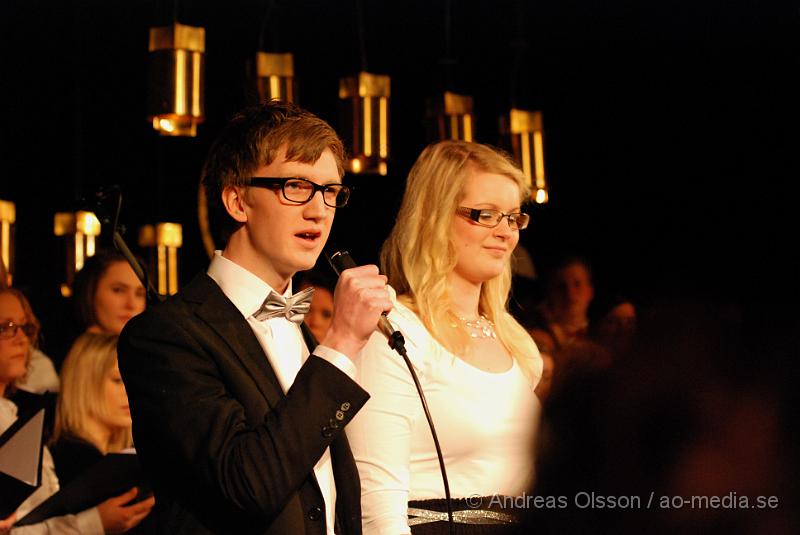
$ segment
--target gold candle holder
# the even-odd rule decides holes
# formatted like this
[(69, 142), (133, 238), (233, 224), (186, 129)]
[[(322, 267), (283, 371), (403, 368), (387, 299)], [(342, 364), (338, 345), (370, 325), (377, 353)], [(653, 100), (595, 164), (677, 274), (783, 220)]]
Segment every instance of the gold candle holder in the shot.
[(549, 198), (544, 164), (543, 143), (543, 129), (542, 112), (516, 109), (511, 109), (507, 124), (501, 125), (501, 129), (510, 136), (510, 143), (513, 156), (517, 161), (528, 178), (532, 193), (532, 200), (538, 204), (548, 203)]
[(460, 140), (470, 142), (474, 141), (474, 104), (473, 97), (446, 91), (442, 96), (429, 104), (428, 117), (432, 132), (429, 137), (433, 140)]
[(346, 130), (349, 134), (351, 159), (347, 169), (353, 173), (369, 173), (386, 175), (388, 171), (387, 163), (389, 154), (389, 114), (390, 76), (360, 72), (354, 77), (340, 78), (339, 97), (342, 104), (344, 122)]
[(157, 273), (157, 292), (162, 295), (173, 295), (179, 290), (178, 265), (178, 250), (182, 245), (182, 226), (177, 223), (158, 223), (154, 225), (146, 225), (140, 228), (138, 243), (142, 247), (150, 248), (150, 273)]
[(72, 285), (76, 273), (82, 269), (86, 260), (96, 253), (96, 238), (100, 235), (101, 225), (94, 213), (86, 211), (79, 211), (75, 212), (59, 212), (54, 215), (54, 232), (55, 236), (66, 238), (66, 268), (65, 281), (59, 286), (62, 297), (69, 297), (72, 293)]
[(0, 262), (2, 262), (4, 268), (3, 272), (6, 280), (4, 282), (5, 286), (11, 286), (13, 279), (14, 260), (15, 248), (14, 235), (16, 216), (15, 204), (10, 201), (0, 200)]
[(296, 102), (296, 87), (294, 81), (294, 68), (293, 53), (276, 53), (258, 52), (256, 56), (256, 69), (258, 93), (261, 100), (281, 100), (287, 102)]
[(150, 63), (148, 117), (152, 122), (153, 128), (162, 135), (196, 137), (198, 124), (204, 121), (204, 70), (205, 28), (174, 23), (170, 26), (151, 28), (149, 41)]

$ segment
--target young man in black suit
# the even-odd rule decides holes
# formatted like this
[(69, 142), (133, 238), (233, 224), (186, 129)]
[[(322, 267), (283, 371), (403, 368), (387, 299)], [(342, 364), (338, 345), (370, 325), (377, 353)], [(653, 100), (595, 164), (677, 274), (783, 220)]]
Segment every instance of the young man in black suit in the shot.
[(119, 346), (120, 367), (129, 396), (137, 451), (154, 487), (159, 533), (313, 534), (360, 533), (360, 489), (357, 472), (343, 429), (370, 396), (357, 385), (352, 361), (375, 328), (381, 312), (392, 308), (384, 278), (373, 265), (345, 270), (336, 288), (333, 324), (319, 347), (301, 321), (303, 305), (292, 307), (302, 296), (291, 296), (291, 276), (314, 265), (328, 237), (336, 209), (347, 203), (349, 191), (342, 183), (344, 150), (338, 137), (327, 123), (293, 105), (272, 101), (239, 113), (213, 145), (204, 169), (204, 184), (211, 207), (221, 210), (230, 227), (224, 251), (216, 251), (207, 272), (199, 275), (174, 297), (131, 320), (121, 335)]

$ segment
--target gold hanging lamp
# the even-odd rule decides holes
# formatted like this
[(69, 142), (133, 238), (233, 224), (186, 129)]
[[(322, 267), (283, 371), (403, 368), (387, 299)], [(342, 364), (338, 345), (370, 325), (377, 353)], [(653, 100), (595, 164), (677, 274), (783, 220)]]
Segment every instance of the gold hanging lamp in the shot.
[(549, 197), (544, 165), (543, 142), (543, 124), (541, 111), (530, 111), (512, 108), (509, 116), (501, 121), (501, 130), (510, 136), (510, 143), (512, 154), (528, 178), (532, 193), (531, 198), (536, 204), (544, 204), (548, 202)]
[(197, 124), (204, 122), (204, 69), (205, 29), (176, 23), (169, 26), (151, 28), (149, 41), (150, 63), (148, 117), (156, 131), (165, 136), (197, 136)]
[(157, 273), (157, 290), (160, 295), (174, 295), (179, 290), (178, 267), (178, 249), (182, 247), (182, 225), (177, 223), (169, 223), (165, 222), (152, 225), (145, 225), (140, 228), (138, 243), (140, 247), (150, 248), (150, 273)]
[(60, 212), (55, 214), (54, 221), (54, 235), (60, 237), (65, 237), (66, 269), (65, 279), (60, 287), (61, 295), (68, 298), (72, 293), (72, 285), (76, 273), (82, 269), (87, 259), (96, 253), (96, 240), (101, 232), (101, 225), (94, 212), (84, 211), (75, 212)]
[(445, 91), (441, 97), (430, 103), (428, 111), (428, 116), (432, 132), (431, 138), (437, 140), (460, 140), (470, 142), (474, 141), (474, 110), (473, 97)]
[(342, 104), (345, 131), (349, 133), (351, 159), (347, 169), (353, 173), (369, 173), (383, 175), (388, 174), (389, 140), (389, 115), (390, 77), (386, 75), (378, 75), (362, 71), (353, 77), (340, 78), (339, 97)]
[(294, 66), (293, 53), (278, 53), (258, 52), (256, 56), (256, 69), (258, 93), (261, 100), (279, 100), (287, 102), (297, 102), (296, 87), (294, 79)]
[(10, 201), (0, 200), (0, 261), (4, 266), (5, 281), (0, 281), (0, 285), (11, 286), (13, 277), (13, 267), (15, 250), (14, 235), (16, 215), (15, 204)]

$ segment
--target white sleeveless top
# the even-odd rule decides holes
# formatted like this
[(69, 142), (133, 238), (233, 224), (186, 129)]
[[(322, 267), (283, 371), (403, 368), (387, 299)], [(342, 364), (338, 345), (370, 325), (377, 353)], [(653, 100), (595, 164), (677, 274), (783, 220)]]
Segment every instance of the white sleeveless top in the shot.
[[(539, 401), (515, 360), (507, 371), (499, 373), (481, 371), (453, 355), (432, 338), (416, 315), (400, 303), (388, 317), (404, 333), (408, 352), (426, 396), (443, 452), (452, 496), (458, 497), (502, 495), (516, 496), (528, 489), (532, 482), (534, 467), (534, 444), (541, 408)], [(389, 348), (385, 338), (377, 333), (371, 339), (357, 360), (359, 382), (372, 396), (346, 429), (361, 477), (364, 535), (372, 533), (410, 533), (407, 523), (407, 501), (412, 500), (444, 498), (444, 490), (433, 440), (412, 379), (402, 358)]]

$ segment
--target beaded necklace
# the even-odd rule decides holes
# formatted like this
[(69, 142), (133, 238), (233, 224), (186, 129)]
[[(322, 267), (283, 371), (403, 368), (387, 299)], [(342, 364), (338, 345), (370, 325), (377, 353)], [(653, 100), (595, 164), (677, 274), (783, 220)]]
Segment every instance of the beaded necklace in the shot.
[[(472, 320), (453, 314), (467, 329), (470, 337), (480, 339), (498, 339), (494, 328), (494, 323), (482, 314), (476, 319)], [(451, 327), (456, 328), (458, 324), (452, 323)]]

